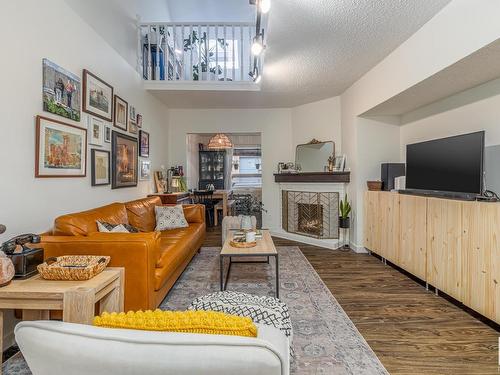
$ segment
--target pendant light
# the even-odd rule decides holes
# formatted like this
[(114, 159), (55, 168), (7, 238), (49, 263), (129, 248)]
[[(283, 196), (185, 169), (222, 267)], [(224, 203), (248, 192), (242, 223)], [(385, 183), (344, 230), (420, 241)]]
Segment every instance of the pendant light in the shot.
[(229, 149), (233, 147), (233, 145), (231, 141), (228, 136), (222, 133), (218, 133), (211, 138), (208, 144), (208, 148), (211, 149)]

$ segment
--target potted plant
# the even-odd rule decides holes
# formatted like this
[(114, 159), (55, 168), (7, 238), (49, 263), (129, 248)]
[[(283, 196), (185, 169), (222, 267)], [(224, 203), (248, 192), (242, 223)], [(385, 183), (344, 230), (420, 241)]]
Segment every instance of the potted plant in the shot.
[[(214, 66), (213, 65), (216, 61), (216, 46), (214, 45), (210, 47), (209, 43), (210, 41), (206, 32), (203, 32), (200, 37), (195, 29), (188, 38), (183, 40), (183, 47), (185, 52), (190, 51), (191, 54), (196, 51), (200, 51), (200, 60), (199, 64), (193, 64), (193, 80), (200, 80), (200, 73), (201, 75), (201, 80), (206, 80), (210, 77), (210, 80), (217, 80), (217, 78), (223, 71), (222, 67), (218, 64)], [(224, 51), (228, 45), (224, 38), (217, 38), (216, 42), (220, 47)]]
[(340, 210), (339, 223), (339, 227), (343, 229), (348, 229), (350, 226), (350, 220), (349, 215), (351, 211), (351, 206), (347, 198), (347, 194), (346, 192), (344, 200), (340, 200)]

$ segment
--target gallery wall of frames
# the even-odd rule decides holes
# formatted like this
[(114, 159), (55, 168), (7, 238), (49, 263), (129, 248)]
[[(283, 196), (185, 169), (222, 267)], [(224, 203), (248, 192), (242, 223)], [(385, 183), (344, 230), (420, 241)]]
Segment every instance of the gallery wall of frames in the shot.
[[(36, 124), (35, 177), (40, 178), (56, 178), (87, 177), (87, 164), (90, 163), (91, 186), (111, 185), (112, 189), (124, 188), (137, 186), (139, 180), (150, 180), (151, 172), (149, 133), (143, 130), (143, 116), (134, 105), (116, 93), (112, 85), (91, 71), (83, 69), (81, 77), (67, 70), (48, 59), (43, 59), (43, 110), (52, 116), (36, 115)], [(86, 160), (89, 154), (90, 148), (90, 160)]]

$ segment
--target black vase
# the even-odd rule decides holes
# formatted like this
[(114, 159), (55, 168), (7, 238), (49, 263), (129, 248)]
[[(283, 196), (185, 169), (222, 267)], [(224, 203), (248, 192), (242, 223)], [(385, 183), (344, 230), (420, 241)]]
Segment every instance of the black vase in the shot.
[(343, 218), (344, 217), (339, 217), (339, 227), (343, 229), (346, 229), (350, 228), (350, 219), (349, 217)]

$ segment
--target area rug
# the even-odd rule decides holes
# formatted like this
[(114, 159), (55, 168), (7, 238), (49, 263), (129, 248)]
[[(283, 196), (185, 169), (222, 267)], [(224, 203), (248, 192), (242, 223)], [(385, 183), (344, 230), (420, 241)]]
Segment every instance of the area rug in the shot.
[[(278, 247), (280, 262), (280, 299), (289, 306), (293, 329), (291, 374), (353, 374), (357, 375), (388, 374), (384, 367), (310, 264), (298, 247)], [(202, 248), (181, 276), (160, 307), (166, 310), (184, 310), (197, 297), (220, 290), (218, 248)], [(272, 257), (270, 264), (254, 263), (232, 265), (227, 289), (259, 295), (274, 296), (275, 281), (274, 262)]]
[[(288, 304), (292, 321), (293, 331), (291, 374), (297, 375), (336, 374), (369, 375), (388, 374), (374, 353), (310, 264), (298, 247), (277, 247), (280, 258), (280, 299)], [(220, 287), (218, 255), (220, 248), (202, 248), (184, 272), (161, 305), (162, 310), (185, 310), (192, 300), (207, 293), (218, 291)], [(274, 261), (269, 264), (233, 264), (227, 289), (255, 294), (274, 296)], [(18, 353), (3, 364), (4, 374), (12, 374), (27, 375), (31, 374), (21, 354)]]

